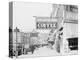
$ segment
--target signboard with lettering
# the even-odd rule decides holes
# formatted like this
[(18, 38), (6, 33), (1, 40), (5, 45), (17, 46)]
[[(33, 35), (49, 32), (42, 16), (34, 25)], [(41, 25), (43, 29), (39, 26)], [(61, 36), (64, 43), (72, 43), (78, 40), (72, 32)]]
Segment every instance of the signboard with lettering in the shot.
[(50, 29), (55, 28), (56, 30), (57, 26), (57, 22), (48, 22), (50, 21), (46, 22), (48, 21), (42, 22), (44, 21), (39, 21), (37, 22), (36, 23), (36, 28), (39, 29)]

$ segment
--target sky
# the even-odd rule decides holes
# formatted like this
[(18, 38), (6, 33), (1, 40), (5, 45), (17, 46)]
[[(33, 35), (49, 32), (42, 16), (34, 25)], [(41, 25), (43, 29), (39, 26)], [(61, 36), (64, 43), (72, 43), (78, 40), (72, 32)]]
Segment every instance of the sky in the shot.
[(51, 13), (52, 9), (52, 4), (44, 3), (38, 3), (34, 2), (36, 3), (30, 2), (13, 2), (13, 28), (14, 30), (17, 26), (20, 30), (20, 31), (29, 32), (36, 28), (35, 24), (36, 26), (36, 22), (34, 21), (36, 21), (34, 17), (32, 16), (42, 16), (47, 17), (45, 16), (49, 17)]
[[(19, 28), (21, 32), (32, 32), (33, 30), (36, 30), (37, 32), (40, 32), (40, 33), (49, 33), (51, 31), (46, 29), (46, 30), (41, 30), (42, 29), (38, 30), (38, 29), (36, 29), (36, 20), (35, 20), (35, 17), (32, 16), (44, 16), (44, 17), (50, 17), (50, 15), (52, 11), (52, 4), (49, 4), (49, 3), (36, 3), (36, 2), (34, 3), (33, 2), (13, 2), (13, 29), (15, 29), (16, 27)], [(70, 35), (76, 35), (77, 32), (77, 25), (70, 24), (66, 25), (66, 29), (65, 29), (65, 32), (67, 30), (69, 34), (70, 33)], [(68, 34), (65, 35), (70, 36)], [(53, 11), (54, 11), (54, 8), (53, 8)], [(74, 33), (74, 32), (76, 32)], [(67, 29), (68, 29), (68, 30)], [(73, 32), (72, 32), (73, 31)], [(71, 32), (71, 33), (70, 32)]]

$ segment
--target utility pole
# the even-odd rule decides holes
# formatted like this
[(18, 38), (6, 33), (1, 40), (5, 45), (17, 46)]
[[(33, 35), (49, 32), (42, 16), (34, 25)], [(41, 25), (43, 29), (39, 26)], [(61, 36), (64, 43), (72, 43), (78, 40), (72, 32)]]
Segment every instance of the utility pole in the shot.
[(15, 52), (16, 56), (17, 59), (18, 54), (18, 53), (17, 49), (18, 51), (17, 46), (17, 26), (16, 28), (16, 54)]

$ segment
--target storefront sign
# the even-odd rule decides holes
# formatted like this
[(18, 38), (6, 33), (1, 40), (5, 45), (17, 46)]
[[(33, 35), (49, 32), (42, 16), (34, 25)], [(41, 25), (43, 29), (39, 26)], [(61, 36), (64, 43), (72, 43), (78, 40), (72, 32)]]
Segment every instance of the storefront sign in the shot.
[(36, 28), (39, 29), (48, 29), (57, 28), (57, 22), (48, 22), (50, 21), (46, 22), (48, 21), (45, 22), (41, 21), (39, 22), (40, 21), (36, 22)]

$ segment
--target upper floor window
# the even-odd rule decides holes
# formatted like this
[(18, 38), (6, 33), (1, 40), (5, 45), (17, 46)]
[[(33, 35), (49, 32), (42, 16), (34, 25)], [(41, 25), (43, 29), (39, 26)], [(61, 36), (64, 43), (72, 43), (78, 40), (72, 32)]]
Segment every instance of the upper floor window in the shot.
[(77, 13), (78, 11), (78, 6), (74, 5), (66, 5), (66, 9), (65, 7), (66, 11), (73, 12)]

